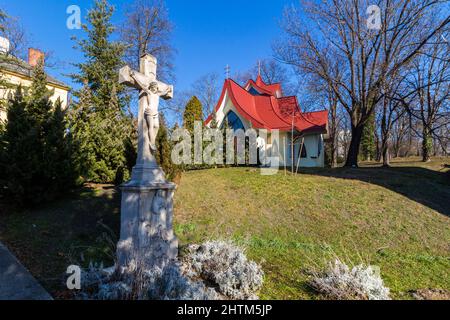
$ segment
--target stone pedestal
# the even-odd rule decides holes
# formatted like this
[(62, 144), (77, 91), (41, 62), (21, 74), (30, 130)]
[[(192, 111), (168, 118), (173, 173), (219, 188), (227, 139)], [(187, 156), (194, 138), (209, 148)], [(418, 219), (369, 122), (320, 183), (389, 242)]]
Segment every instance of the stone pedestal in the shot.
[[(148, 269), (156, 266), (162, 268), (172, 260), (176, 260), (178, 255), (178, 241), (173, 231), (173, 195), (176, 188), (175, 184), (166, 181), (162, 178), (152, 182), (146, 179), (139, 181), (138, 177), (142, 178), (139, 167), (133, 174), (133, 179), (129, 182), (121, 186), (122, 194), (120, 240), (117, 247), (118, 268), (120, 272), (132, 272), (141, 267)], [(161, 177), (159, 169), (151, 173), (153, 177), (157, 176)]]

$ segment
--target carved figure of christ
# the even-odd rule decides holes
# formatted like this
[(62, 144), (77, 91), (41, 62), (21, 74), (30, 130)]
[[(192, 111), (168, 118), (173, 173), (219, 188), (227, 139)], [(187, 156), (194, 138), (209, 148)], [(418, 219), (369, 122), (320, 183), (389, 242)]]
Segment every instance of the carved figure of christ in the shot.
[(157, 63), (156, 58), (148, 54), (144, 54), (140, 60), (140, 72), (131, 70), (129, 66), (123, 67), (119, 73), (119, 83), (135, 88), (139, 90), (138, 138), (138, 152), (137, 165), (141, 167), (153, 167), (157, 164), (154, 155), (156, 149), (156, 139), (159, 129), (159, 99), (160, 97), (166, 100), (173, 98), (173, 86), (157, 81), (156, 77)]

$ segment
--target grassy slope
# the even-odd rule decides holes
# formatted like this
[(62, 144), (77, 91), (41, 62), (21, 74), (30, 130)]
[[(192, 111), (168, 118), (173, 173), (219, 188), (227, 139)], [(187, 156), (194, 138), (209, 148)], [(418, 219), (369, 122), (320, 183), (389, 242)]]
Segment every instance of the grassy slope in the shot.
[[(262, 298), (284, 299), (315, 298), (306, 285), (308, 269), (321, 265), (334, 254), (356, 263), (363, 261), (380, 266), (383, 277), (396, 298), (406, 298), (408, 290), (432, 287), (450, 290), (450, 265), (449, 254), (450, 232), (450, 184), (442, 174), (426, 169), (410, 167), (418, 163), (398, 163), (393, 165), (405, 167), (386, 169), (376, 168), (324, 170), (309, 170), (298, 176), (279, 174), (275, 176), (262, 176), (256, 171), (243, 168), (223, 169), (188, 173), (183, 176), (176, 198), (176, 231), (184, 243), (202, 241), (206, 239), (231, 238), (246, 246), (250, 257), (262, 263), (267, 276), (265, 285), (261, 294)], [(441, 160), (426, 166), (440, 169)]]
[[(377, 168), (308, 170), (297, 176), (261, 176), (255, 169), (237, 168), (190, 172), (184, 175), (176, 195), (175, 229), (183, 244), (218, 238), (231, 238), (246, 246), (249, 256), (262, 264), (266, 273), (266, 280), (260, 297), (280, 299), (317, 298), (305, 284), (307, 277), (306, 271), (330, 258), (330, 250), (355, 262), (369, 262), (380, 266), (384, 279), (397, 298), (408, 297), (406, 292), (412, 289), (433, 287), (450, 290), (450, 262), (449, 258), (450, 228), (450, 191), (448, 178), (439, 172), (447, 159), (425, 164), (408, 162), (395, 164), (396, 168), (386, 169)], [(5, 242), (33, 274), (56, 296), (64, 299), (64, 272), (69, 264), (87, 264), (90, 260), (101, 261), (111, 265), (111, 246), (118, 239), (120, 198), (114, 188), (96, 186), (95, 190), (90, 188), (39, 210), (19, 213), (3, 208), (0, 217), (0, 241)]]

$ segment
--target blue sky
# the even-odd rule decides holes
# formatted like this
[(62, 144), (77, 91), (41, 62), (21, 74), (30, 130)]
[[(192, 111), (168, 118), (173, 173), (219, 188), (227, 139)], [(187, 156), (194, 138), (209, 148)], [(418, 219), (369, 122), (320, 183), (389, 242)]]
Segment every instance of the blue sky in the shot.
[[(271, 44), (280, 34), (280, 29), (278, 25), (284, 7), (296, 1), (292, 0), (253, 1), (223, 0), (166, 0), (170, 18), (175, 27), (173, 35), (173, 44), (177, 51), (175, 59), (176, 90), (183, 91), (189, 89), (191, 83), (206, 73), (214, 71), (224, 75), (224, 68), (228, 63), (231, 68), (231, 73), (247, 70), (255, 65), (257, 60), (270, 57), (272, 53)], [(70, 79), (63, 76), (76, 70), (70, 64), (81, 60), (81, 54), (73, 49), (72, 36), (82, 36), (82, 31), (66, 29), (66, 8), (70, 5), (77, 5), (81, 7), (83, 17), (94, 1), (82, 0), (14, 0), (0, 0), (0, 6), (5, 9), (8, 14), (19, 18), (29, 34), (32, 46), (51, 52), (57, 65), (48, 72), (71, 85)], [(113, 22), (118, 23), (123, 18), (122, 13), (127, 1), (109, 0), (117, 9)]]

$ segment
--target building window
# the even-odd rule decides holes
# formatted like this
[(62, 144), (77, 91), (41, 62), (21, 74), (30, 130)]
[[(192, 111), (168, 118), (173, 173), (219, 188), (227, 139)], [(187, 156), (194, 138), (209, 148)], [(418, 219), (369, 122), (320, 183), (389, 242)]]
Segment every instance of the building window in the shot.
[(306, 146), (303, 142), (301, 145), (300, 143), (300, 148), (299, 153), (300, 151), (301, 149), (301, 158), (307, 158), (307, 153)]
[(318, 157), (320, 157), (323, 146), (322, 138), (319, 136), (318, 151)]
[(247, 91), (254, 96), (258, 96), (262, 95), (254, 88), (252, 87)]
[[(226, 120), (227, 118), (229, 128), (233, 129), (235, 131), (240, 130), (244, 130), (245, 132), (245, 128), (242, 122), (238, 116), (237, 115), (237, 114), (232, 111), (229, 111), (226, 117)], [(223, 128), (223, 123), (222, 126)]]

